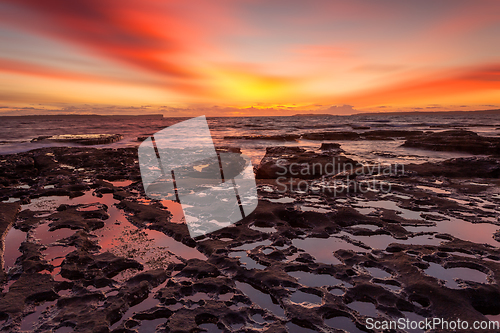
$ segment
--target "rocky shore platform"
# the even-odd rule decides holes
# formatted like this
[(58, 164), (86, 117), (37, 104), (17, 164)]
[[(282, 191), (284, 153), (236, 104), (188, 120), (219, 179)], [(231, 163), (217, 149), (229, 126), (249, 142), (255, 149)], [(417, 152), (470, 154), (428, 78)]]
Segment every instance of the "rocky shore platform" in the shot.
[[(448, 160), (438, 163), (391, 165), (363, 165), (343, 155), (341, 146), (330, 143), (315, 151), (296, 147), (271, 147), (256, 170), (259, 202), (255, 211), (237, 224), (196, 239), (190, 237), (177, 204), (146, 199), (141, 182), (136, 149), (59, 148), (46, 148), (0, 157), (0, 250), (1, 258), (0, 331), (5, 332), (280, 332), (390, 332), (368, 328), (369, 320), (420, 320), (437, 317), (447, 320), (477, 321), (500, 320), (500, 178), (500, 163), (497, 155)], [(420, 145), (443, 144), (420, 133), (412, 133), (410, 138)], [(496, 152), (489, 143), (482, 152)], [(335, 170), (326, 167), (333, 159)]]

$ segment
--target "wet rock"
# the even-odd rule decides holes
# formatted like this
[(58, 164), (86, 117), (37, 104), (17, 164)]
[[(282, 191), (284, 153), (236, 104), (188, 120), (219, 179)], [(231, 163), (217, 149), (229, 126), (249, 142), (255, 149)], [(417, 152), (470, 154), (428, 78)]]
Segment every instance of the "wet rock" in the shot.
[[(69, 189), (65, 188), (86, 177), (99, 178), (106, 178), (140, 180), (140, 171), (137, 162), (137, 149), (130, 148), (120, 149), (105, 148), (101, 149), (93, 148), (56, 147), (54, 148), (43, 148), (26, 152), (8, 155), (7, 159), (0, 160), (0, 184), (8, 185), (28, 181), (33, 185), (39, 181), (48, 185), (52, 185), (56, 188), (48, 189), (38, 189), (32, 188), (24, 191), (35, 197), (47, 195), (67, 195)], [(11, 198), (14, 194), (11, 189), (0, 187), (0, 197), (8, 194)], [(18, 197), (24, 194), (19, 193)]]
[(319, 178), (323, 176), (333, 176), (340, 172), (362, 166), (357, 162), (344, 156), (340, 155), (338, 150), (326, 151), (321, 152), (309, 151), (299, 147), (267, 147), (266, 154), (260, 163), (256, 170), (256, 177), (263, 179), (275, 179), (279, 177), (286, 178), (312, 179)]
[(360, 136), (362, 139), (371, 140), (381, 140), (396, 139), (407, 138), (418, 137), (424, 133), (423, 131), (413, 130), (374, 130), (361, 133)]
[(49, 225), (51, 230), (56, 230), (61, 228), (78, 229), (83, 229), (87, 231), (94, 230), (104, 227), (104, 220), (110, 218), (106, 211), (108, 207), (101, 206), (93, 210), (81, 210), (82, 208), (86, 208), (86, 205), (79, 205), (71, 206), (65, 205), (59, 207), (57, 212), (51, 215), (49, 219), (53, 221)]
[(465, 152), (473, 154), (485, 154), (500, 155), (500, 138), (479, 136), (477, 133), (465, 130), (448, 130), (450, 131), (439, 132), (427, 134), (409, 139), (402, 145), (406, 147), (420, 148), (438, 151), (454, 151)]
[(405, 166), (405, 170), (415, 172), (419, 175), (424, 177), (433, 176), (437, 177), (441, 176), (463, 178), (500, 178), (500, 160), (493, 158), (472, 157), (470, 158), (458, 158), (446, 160), (442, 162), (434, 163), (427, 162), (419, 165), (413, 164)]
[(57, 311), (56, 315), (52, 320), (54, 326), (65, 326), (72, 327), (74, 332), (84, 333), (99, 332), (109, 332), (109, 324), (114, 312), (119, 312), (121, 308), (126, 308), (126, 303), (120, 299), (116, 299), (113, 307), (97, 308), (97, 304), (103, 301), (104, 298), (102, 293), (90, 293), (86, 291), (58, 301)]
[(126, 281), (127, 286), (128, 285), (132, 285), (140, 283), (141, 281), (145, 281), (149, 282), (152, 286), (157, 286), (164, 282), (170, 274), (166, 271), (163, 269), (154, 269), (156, 270), (151, 270), (143, 272), (140, 273), (132, 277)]
[(359, 133), (347, 131), (319, 132), (302, 134), (302, 139), (315, 140), (390, 140), (402, 138), (407, 138), (418, 137), (424, 133), (420, 131), (390, 130), (372, 130)]
[(107, 144), (116, 142), (122, 139), (124, 137), (120, 134), (98, 134), (76, 135), (69, 134), (65, 135), (45, 136), (38, 137), (31, 140), (31, 142), (67, 142), (76, 143), (84, 145), (92, 145)]
[(359, 125), (349, 125), (352, 129), (357, 130), (363, 130), (370, 129), (370, 127), (369, 126)]
[(52, 271), (53, 267), (47, 263), (47, 261), (43, 259), (42, 250), (46, 248), (43, 245), (29, 242), (22, 242), (19, 249), (22, 254), (20, 258), (18, 258), (21, 264), (23, 272), (28, 273), (36, 273), (41, 271), (46, 270)]
[[(58, 162), (53, 153), (46, 153), (40, 152), (42, 153), (35, 153), (33, 157), (35, 166), (38, 170), (57, 169), (58, 169)], [(68, 175), (69, 173), (70, 172), (66, 170)]]
[(13, 225), (15, 221), (17, 215), (20, 209), (20, 203), (0, 203), (0, 281), (3, 281), (4, 277), (4, 260), (3, 256), (5, 248), (5, 238), (8, 232)]
[(103, 277), (111, 278), (123, 271), (127, 269), (133, 269), (142, 270), (143, 266), (135, 260), (119, 257), (109, 252), (105, 252), (101, 254), (94, 255), (78, 250), (67, 255), (62, 264), (61, 265), (61, 275), (66, 278), (74, 280), (78, 279), (93, 280)]
[(187, 225), (178, 223), (172, 223), (171, 220), (172, 214), (168, 211), (160, 207), (159, 203), (154, 203), (150, 205), (146, 205), (125, 199), (118, 204), (118, 207), (127, 212), (133, 213), (133, 215), (128, 218), (134, 225), (141, 227), (147, 227), (151, 229), (160, 231), (172, 237), (178, 241), (181, 241), (187, 245), (192, 247), (194, 246), (188, 232)]
[(493, 235), (493, 237), (496, 241), (500, 242), (500, 230), (497, 230)]
[(73, 246), (81, 250), (88, 252), (93, 252), (97, 251), (101, 248), (98, 244), (97, 236), (89, 234), (89, 233), (83, 230), (77, 230), (72, 236), (59, 240), (59, 242), (68, 246)]
[(197, 259), (191, 259), (187, 261), (187, 266), (183, 268), (179, 275), (181, 276), (201, 278), (208, 277), (215, 277), (220, 274), (217, 268), (213, 265), (205, 261)]
[(358, 140), (360, 137), (359, 133), (346, 131), (344, 132), (340, 131), (336, 131), (334, 132), (325, 132), (307, 133), (302, 135), (302, 139), (311, 140)]
[(336, 143), (322, 143), (320, 150), (335, 150), (339, 152), (343, 152), (343, 151), (340, 146), (340, 144)]
[[(76, 332), (110, 332), (112, 325), (115, 332), (135, 332), (145, 320), (163, 319), (159, 331), (185, 332), (202, 330), (201, 325), (209, 323), (223, 331), (258, 330), (269, 332), (286, 332), (285, 324), (291, 322), (301, 327), (322, 331), (331, 331), (323, 319), (340, 316), (348, 318), (362, 330), (367, 317), (348, 307), (351, 301), (368, 301), (382, 314), (395, 318), (403, 316), (401, 311), (409, 311), (425, 317), (442, 317), (449, 320), (457, 313), (465, 320), (484, 319), (484, 314), (497, 314), (499, 310), (498, 284), (500, 251), (497, 247), (461, 240), (449, 234), (428, 233), (429, 244), (410, 244), (417, 231), (408, 227), (425, 226), (430, 230), (441, 222), (441, 216), (457, 216), (461, 219), (485, 223), (497, 217), (498, 181), (490, 179), (473, 180), (445, 177), (462, 172), (494, 174), (494, 159), (475, 159), (417, 166), (401, 177), (379, 174), (377, 180), (392, 182), (391, 194), (373, 191), (344, 194), (278, 192), (274, 179), (259, 179), (259, 205), (251, 215), (229, 228), (221, 229), (196, 241), (190, 238), (185, 224), (171, 222), (172, 216), (160, 202), (144, 199), (135, 150), (131, 149), (53, 148), (11, 155), (5, 160), (38, 159), (37, 166), (21, 167), (0, 182), (0, 196), (35, 199), (50, 195), (68, 196), (78, 192), (95, 194), (87, 205), (65, 205), (35, 212), (26, 209), (19, 213), (14, 227), (30, 233), (40, 224), (61, 222), (60, 228), (76, 230), (73, 235), (57, 240), (56, 248), (77, 247), (63, 259), (60, 278), (72, 281), (55, 282), (54, 290), (60, 293), (58, 303), (37, 324), (41, 331), (56, 331), (61, 327), (70, 327)], [(139, 262), (106, 253), (99, 253), (102, 239), (93, 235), (93, 225), (87, 221), (104, 221), (115, 209), (123, 211), (128, 221), (140, 229), (153, 229), (174, 237), (166, 250), (177, 254), (160, 270), (142, 272)], [(30, 238), (21, 247), (22, 255), (9, 275), (10, 282), (14, 281), (7, 293), (0, 295), (0, 307), (6, 296), (13, 315), (1, 311), (0, 319), (18, 318), (1, 324), (4, 331), (15, 331), (26, 312), (25, 306), (51, 299), (52, 294), (34, 292), (36, 296), (14, 302), (16, 279), (28, 274), (38, 276), (44, 270), (56, 276), (58, 269), (47, 262), (45, 248)], [(485, 283), (464, 282), (459, 289), (445, 288), (438, 279), (427, 274), (431, 261), (445, 268), (467, 267), (489, 275)], [(289, 167), (294, 162), (315, 162), (323, 156), (337, 156), (338, 143), (322, 151), (309, 151), (298, 148), (276, 148), (275, 157), (284, 159)], [(306, 239), (333, 245), (323, 250), (331, 256), (330, 261), (298, 245)], [(176, 241), (195, 248), (206, 256), (207, 260), (191, 259), (175, 251)], [(305, 306), (289, 301), (295, 291), (320, 296), (321, 302)], [(291, 271), (307, 272), (310, 276), (332, 281), (332, 285), (312, 287), (307, 280), (292, 278)], [(260, 265), (251, 269), (230, 254), (237, 251)], [(411, 220), (398, 209), (415, 211), (423, 219)], [(443, 194), (417, 188), (420, 184), (450, 191)], [(125, 179), (135, 181), (125, 187), (115, 187), (110, 181)], [(392, 275), (387, 278), (379, 278), (368, 269), (377, 268)], [(244, 294), (235, 286), (242, 282), (251, 289)], [(298, 179), (310, 185), (319, 183), (316, 179)], [(386, 134), (374, 131), (371, 137), (381, 139)], [(363, 171), (362, 180), (376, 173)], [(350, 249), (334, 247), (340, 241)], [(266, 307), (278, 309), (280, 318)], [(437, 184), (433, 172), (442, 174)], [(29, 188), (14, 188), (19, 184), (29, 184)], [(379, 235), (382, 245), (372, 245)], [(369, 205), (381, 203), (370, 212)], [(119, 200), (112, 210), (107, 206)], [(59, 169), (71, 172), (54, 174)], [(391, 139), (402, 133), (393, 132)], [(252, 320), (257, 313), (262, 319)], [(261, 304), (263, 298), (272, 303)], [(286, 324), (289, 329), (298, 327)]]
[(19, 172), (26, 175), (33, 176), (36, 174), (35, 164), (34, 160), (32, 156), (27, 156), (20, 154), (16, 154), (14, 155), (10, 155), (9, 158), (0, 160), (0, 184), (7, 186), (11, 184), (13, 180), (19, 177)]
[(37, 273), (24, 273), (9, 288), (9, 293), (5, 294), (0, 300), (0, 314), (6, 314), (12, 317), (19, 316), (29, 302), (39, 302), (55, 300), (59, 297), (57, 293), (54, 290), (57, 284), (50, 275)]
[(284, 134), (280, 135), (266, 135), (244, 136), (225, 136), (224, 139), (227, 140), (237, 139), (242, 140), (261, 140), (282, 141), (298, 141), (296, 140), (300, 138), (300, 135), (296, 134)]

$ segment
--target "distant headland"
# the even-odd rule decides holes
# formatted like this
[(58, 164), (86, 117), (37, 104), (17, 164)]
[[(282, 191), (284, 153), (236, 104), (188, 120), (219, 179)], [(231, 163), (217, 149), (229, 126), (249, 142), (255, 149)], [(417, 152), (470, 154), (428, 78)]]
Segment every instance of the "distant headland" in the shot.
[(111, 115), (89, 114), (47, 114), (43, 115), (6, 115), (1, 117), (17, 118), (16, 117), (20, 118), (24, 118), (29, 117), (41, 119), (48, 119), (69, 118), (81, 118), (92, 117), (115, 118), (135, 118), (158, 119), (163, 119), (163, 114), (154, 114), (132, 115)]
[(462, 111), (412, 111), (404, 112), (406, 111), (386, 112), (369, 112), (353, 114), (357, 116), (364, 115), (394, 115), (453, 115), (476, 114), (486, 115), (490, 114), (493, 115), (500, 114), (500, 109), (493, 109), (489, 110), (484, 110)]

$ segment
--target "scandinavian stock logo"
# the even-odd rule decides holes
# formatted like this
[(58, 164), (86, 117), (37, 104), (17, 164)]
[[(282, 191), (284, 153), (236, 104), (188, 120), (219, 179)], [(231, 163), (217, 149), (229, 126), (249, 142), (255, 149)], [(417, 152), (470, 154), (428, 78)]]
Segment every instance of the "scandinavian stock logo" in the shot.
[(138, 152), (141, 175), (145, 193), (149, 198), (159, 200), (173, 200), (181, 203), (190, 236), (194, 238), (221, 229), (239, 221), (254, 211), (257, 206), (257, 193), (253, 167), (249, 158), (239, 153), (229, 152), (217, 152), (215, 148), (205, 116), (201, 116), (175, 124), (160, 131), (143, 141), (139, 147)]

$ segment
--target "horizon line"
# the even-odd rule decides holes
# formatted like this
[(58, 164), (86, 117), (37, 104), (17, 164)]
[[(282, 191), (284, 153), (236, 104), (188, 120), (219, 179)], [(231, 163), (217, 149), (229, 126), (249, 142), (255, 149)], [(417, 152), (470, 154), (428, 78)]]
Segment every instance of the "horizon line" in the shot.
[[(500, 109), (488, 109), (484, 110), (450, 110), (428, 111), (385, 111), (363, 112), (348, 114), (311, 113), (310, 112), (298, 113), (291, 115), (259, 115), (219, 116), (207, 116), (207, 118), (223, 118), (254, 117), (296, 117), (300, 116), (304, 117), (323, 116), (338, 116), (343, 117), (363, 115), (400, 115), (429, 114), (473, 113), (500, 113)], [(193, 116), (172, 116), (161, 113), (139, 114), (107, 114), (85, 113), (70, 113), (60, 114), (55, 113), (51, 114), (37, 114), (15, 115), (0, 115), (0, 117), (12, 117), (10, 118), (19, 117), (83, 117), (87, 116), (98, 117), (140, 117), (144, 118), (151, 117), (174, 118), (190, 118)]]

